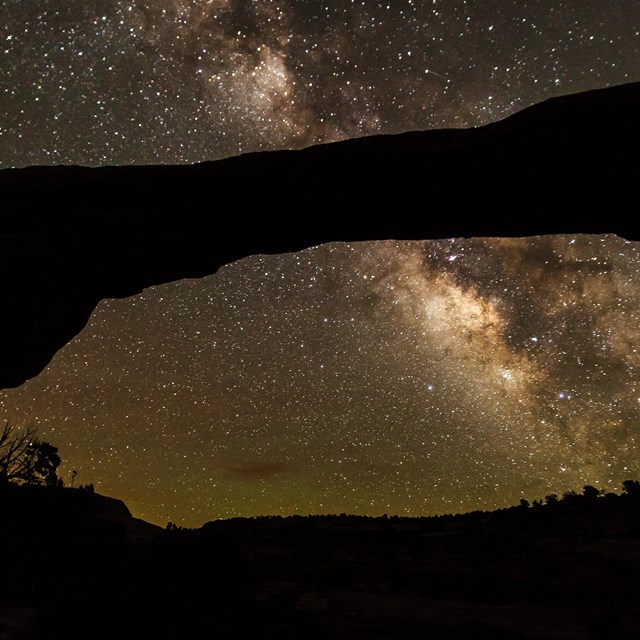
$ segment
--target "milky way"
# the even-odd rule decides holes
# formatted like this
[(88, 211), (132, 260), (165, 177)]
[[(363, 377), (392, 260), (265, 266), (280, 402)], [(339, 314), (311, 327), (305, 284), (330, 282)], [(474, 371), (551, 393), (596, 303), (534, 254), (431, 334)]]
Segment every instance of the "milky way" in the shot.
[(375, 133), (484, 124), (554, 95), (639, 80), (640, 5), (625, 0), (521, 1), (414, 0), (310, 2), (306, 0), (0, 0), (0, 167), (36, 164), (81, 164), (182, 163), (214, 159), (262, 149), (296, 147)]
[(420, 515), (499, 507), (592, 484), (603, 489), (618, 490), (622, 480), (640, 476), (638, 452), (640, 392), (640, 253), (637, 245), (617, 238), (579, 235), (535, 238), (329, 244), (290, 255), (249, 257), (221, 269), (216, 275), (154, 287), (131, 299), (101, 301), (85, 330), (61, 350), (43, 373), (19, 388), (0, 392), (0, 413), (17, 425), (37, 424), (42, 438), (60, 447), (64, 480), (77, 469), (79, 483), (94, 483), (98, 491), (125, 499), (135, 514), (156, 522), (199, 525), (210, 518), (280, 513), (342, 513)]

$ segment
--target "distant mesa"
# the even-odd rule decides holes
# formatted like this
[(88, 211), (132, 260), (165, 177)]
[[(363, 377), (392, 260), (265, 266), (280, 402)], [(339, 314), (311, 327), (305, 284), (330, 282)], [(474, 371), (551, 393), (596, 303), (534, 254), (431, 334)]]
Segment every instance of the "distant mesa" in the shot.
[(500, 122), (476, 129), (414, 132), (393, 136), (376, 136), (293, 151), (267, 152), (190, 166), (110, 167), (38, 167), (0, 171), (0, 264), (4, 278), (0, 315), (0, 388), (16, 386), (39, 373), (57, 351), (82, 329), (100, 298), (130, 296), (151, 285), (214, 273), (220, 266), (251, 254), (294, 251), (332, 240), (421, 239), (467, 236), (521, 236), (554, 233), (614, 233), (635, 241), (640, 235), (628, 206), (636, 201), (640, 159), (632, 150), (640, 147), (640, 84), (636, 83), (554, 99), (536, 105)]

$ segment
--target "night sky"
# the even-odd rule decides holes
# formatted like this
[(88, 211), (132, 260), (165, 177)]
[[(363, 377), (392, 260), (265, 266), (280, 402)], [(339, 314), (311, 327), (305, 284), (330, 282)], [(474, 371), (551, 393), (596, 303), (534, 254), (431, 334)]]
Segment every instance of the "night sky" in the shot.
[(80, 483), (95, 483), (97, 491), (124, 499), (135, 514), (154, 522), (197, 526), (210, 519), (237, 515), (335, 513), (420, 515), (492, 508), (592, 484), (603, 489), (618, 490), (623, 479), (639, 477), (640, 345), (640, 247), (614, 236), (575, 236), (531, 238), (330, 244), (288, 255), (249, 257), (221, 269), (217, 275), (158, 286), (130, 299), (101, 301), (84, 332), (61, 350), (43, 373), (20, 388), (0, 392), (0, 412), (20, 426), (35, 422), (42, 438), (58, 445), (64, 462), (61, 476), (68, 481), (74, 468)]
[[(155, 287), (132, 299), (101, 302), (85, 331), (60, 351), (41, 375), (17, 389), (0, 391), (0, 412), (19, 427), (35, 422), (42, 437), (60, 447), (65, 481), (75, 468), (80, 483), (93, 483), (100, 492), (125, 499), (135, 514), (155, 522), (196, 526), (210, 518), (277, 513), (351, 513), (417, 515), (497, 507), (589, 484), (616, 490), (623, 479), (640, 476), (636, 439), (640, 406), (640, 258), (637, 245), (612, 237), (578, 236), (521, 239), (327, 245), (291, 255), (249, 257), (207, 278)], [(640, 80), (640, 5), (626, 0), (522, 1), (406, 0), (392, 2), (271, 0), (0, 0), (0, 167), (61, 164), (195, 163), (263, 149), (290, 148), (376, 133), (486, 124), (551, 96)]]
[(79, 164), (83, 165), (198, 162), (262, 149), (295, 147), (375, 133), (484, 124), (554, 95), (640, 80), (640, 4), (626, 0), (580, 0), (545, 2), (538, 0), (390, 0), (386, 2), (335, 0), (326, 3), (306, 0), (0, 0), (0, 167), (36, 164)]

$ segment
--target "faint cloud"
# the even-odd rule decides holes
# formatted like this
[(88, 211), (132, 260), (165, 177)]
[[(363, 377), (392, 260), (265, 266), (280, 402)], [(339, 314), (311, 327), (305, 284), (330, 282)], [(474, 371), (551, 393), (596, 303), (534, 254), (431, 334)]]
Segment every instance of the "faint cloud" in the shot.
[(277, 462), (251, 461), (243, 461), (224, 464), (221, 468), (231, 475), (241, 478), (258, 480), (270, 478), (278, 476), (291, 471), (291, 466), (285, 463)]

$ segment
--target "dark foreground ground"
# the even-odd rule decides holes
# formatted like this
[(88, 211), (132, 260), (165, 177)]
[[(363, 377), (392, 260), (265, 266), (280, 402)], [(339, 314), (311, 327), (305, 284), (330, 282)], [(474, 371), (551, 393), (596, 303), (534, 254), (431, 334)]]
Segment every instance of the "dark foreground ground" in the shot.
[(0, 640), (42, 638), (284, 638), (559, 639), (604, 638), (640, 638), (640, 496), (629, 494), (598, 497), (569, 496), (557, 503), (519, 507), (493, 512), (419, 519), (338, 516), (244, 519), (211, 522), (197, 530), (162, 530), (132, 518), (122, 502), (77, 489), (5, 489), (0, 491), (2, 578), (0, 585)]

